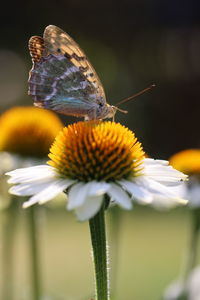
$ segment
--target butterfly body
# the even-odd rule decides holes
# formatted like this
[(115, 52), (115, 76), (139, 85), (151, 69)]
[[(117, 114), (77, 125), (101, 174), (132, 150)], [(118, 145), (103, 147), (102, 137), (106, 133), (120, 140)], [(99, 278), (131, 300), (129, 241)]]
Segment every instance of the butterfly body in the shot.
[(80, 117), (85, 117), (85, 119), (98, 119), (111, 118), (115, 115), (116, 109), (114, 106), (109, 105), (106, 101), (105, 94), (101, 83), (95, 71), (83, 52), (77, 44), (66, 33), (56, 26), (50, 25), (45, 29), (43, 38), (41, 37), (33, 36), (29, 42), (29, 47), (33, 63), (28, 82), (29, 86), (29, 90), (28, 92), (34, 100), (34, 105), (53, 110), (66, 115), (72, 115)]

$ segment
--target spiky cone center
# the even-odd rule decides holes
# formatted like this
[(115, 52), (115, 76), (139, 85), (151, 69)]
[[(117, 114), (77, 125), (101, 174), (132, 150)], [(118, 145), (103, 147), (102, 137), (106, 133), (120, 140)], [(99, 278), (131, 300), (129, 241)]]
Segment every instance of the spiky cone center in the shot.
[(43, 157), (48, 155), (50, 147), (59, 131), (63, 128), (62, 122), (60, 120), (54, 113), (46, 110), (32, 107), (15, 107), (8, 110), (1, 115), (0, 120), (1, 135), (0, 136), (0, 151), (4, 151), (14, 153), (22, 156), (31, 157)]
[(186, 174), (191, 175), (200, 175), (200, 149), (188, 149), (179, 152), (173, 155), (170, 159), (170, 163), (173, 167)]
[(63, 129), (56, 138), (55, 141), (50, 150), (49, 158), (52, 159), (47, 163), (56, 168), (58, 172), (61, 176), (84, 182), (88, 182), (92, 180), (109, 182), (127, 178), (139, 175), (141, 171), (141, 163), (144, 158), (144, 153), (141, 146), (133, 132), (132, 132), (120, 124), (115, 122), (90, 121), (86, 122), (78, 122)]

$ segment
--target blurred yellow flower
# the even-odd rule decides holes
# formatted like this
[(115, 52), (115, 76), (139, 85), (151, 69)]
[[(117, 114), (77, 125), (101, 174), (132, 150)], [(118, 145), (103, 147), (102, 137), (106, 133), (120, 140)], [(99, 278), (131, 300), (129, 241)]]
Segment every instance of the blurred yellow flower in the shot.
[(195, 174), (199, 174), (200, 172), (200, 149), (186, 149), (188, 150), (184, 150), (177, 153), (172, 156), (171, 157), (169, 161), (172, 166), (180, 171), (189, 175)]
[(8, 152), (28, 157), (43, 157), (47, 155), (50, 147), (56, 136), (63, 126), (62, 122), (60, 120), (53, 112), (33, 107), (27, 107), (14, 107), (10, 109), (3, 113), (0, 117), (0, 128), (1, 132), (0, 137), (0, 151)]

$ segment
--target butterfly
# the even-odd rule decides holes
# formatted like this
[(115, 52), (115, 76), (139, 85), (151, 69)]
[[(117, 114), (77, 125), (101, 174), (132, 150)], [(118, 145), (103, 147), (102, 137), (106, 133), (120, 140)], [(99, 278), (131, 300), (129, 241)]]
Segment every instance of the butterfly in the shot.
[(79, 117), (83, 117), (87, 120), (103, 119), (108, 118), (113, 118), (118, 108), (107, 103), (104, 90), (101, 82), (94, 69), (84, 53), (79, 46), (70, 36), (57, 26), (50, 25), (45, 28), (43, 37), (37, 36), (31, 37), (29, 41), (29, 49), (33, 64), (29, 74), (28, 85), (28, 94), (32, 97), (35, 106), (52, 110), (65, 115), (71, 115)]

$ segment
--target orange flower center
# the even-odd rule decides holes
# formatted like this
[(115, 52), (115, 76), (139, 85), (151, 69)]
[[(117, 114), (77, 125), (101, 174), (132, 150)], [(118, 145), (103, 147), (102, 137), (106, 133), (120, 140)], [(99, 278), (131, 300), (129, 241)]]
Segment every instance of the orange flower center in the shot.
[(103, 180), (107, 182), (138, 175), (141, 170), (141, 163), (144, 158), (144, 153), (141, 146), (133, 132), (132, 132), (120, 124), (115, 122), (90, 121), (86, 122), (78, 122), (63, 129), (59, 134), (50, 150), (49, 156), (51, 160), (47, 163), (56, 168), (61, 176), (81, 181), (87, 182), (93, 180), (99, 181)]

